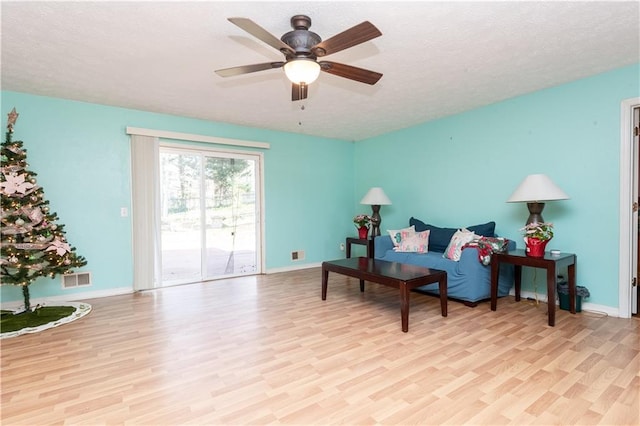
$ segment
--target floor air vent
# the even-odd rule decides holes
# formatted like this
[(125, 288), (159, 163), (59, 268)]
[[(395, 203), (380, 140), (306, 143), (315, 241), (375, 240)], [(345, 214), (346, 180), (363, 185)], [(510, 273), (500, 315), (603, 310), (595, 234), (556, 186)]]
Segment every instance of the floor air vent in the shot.
[(90, 286), (91, 284), (91, 272), (81, 272), (79, 273), (64, 274), (62, 277), (62, 285), (63, 289), (66, 289), (79, 287)]

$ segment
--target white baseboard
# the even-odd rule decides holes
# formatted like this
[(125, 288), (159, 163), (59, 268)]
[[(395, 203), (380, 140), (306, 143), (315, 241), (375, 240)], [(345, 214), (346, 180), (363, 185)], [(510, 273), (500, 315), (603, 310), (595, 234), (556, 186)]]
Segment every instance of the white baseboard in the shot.
[[(31, 298), (30, 302), (32, 306), (39, 304), (51, 305), (55, 303), (77, 301), (84, 301), (88, 299), (101, 298), (106, 297), (134, 293), (133, 289), (130, 287), (121, 287), (112, 289), (97, 291), (71, 293), (67, 295), (62, 295), (39, 298)], [(23, 300), (17, 300), (15, 301), (0, 303), (0, 308), (6, 310), (15, 310), (23, 306)]]
[[(612, 317), (620, 317), (619, 309), (608, 306), (595, 304), (582, 301), (582, 311), (595, 313), (599, 314), (603, 314)], [(546, 303), (548, 299), (546, 294), (542, 294), (536, 295), (537, 294), (532, 292), (526, 291), (521, 291), (521, 298), (524, 299), (531, 298), (529, 299), (537, 300), (541, 302)], [(515, 292), (513, 288), (512, 288), (509, 294), (515, 297)]]
[(315, 268), (323, 266), (322, 265), (321, 261), (317, 263), (309, 263), (298, 265), (284, 267), (278, 268), (267, 269), (266, 274), (270, 274), (277, 273), (294, 271)]

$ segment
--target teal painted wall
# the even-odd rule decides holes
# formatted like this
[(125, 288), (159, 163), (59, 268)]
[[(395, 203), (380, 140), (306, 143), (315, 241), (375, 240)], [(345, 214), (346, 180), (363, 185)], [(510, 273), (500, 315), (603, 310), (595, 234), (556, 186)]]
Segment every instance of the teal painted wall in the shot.
[[(411, 215), (438, 226), (459, 227), (495, 220), (498, 234), (515, 240), (520, 248), (524, 246), (519, 231), (529, 215), (525, 204), (504, 202), (526, 175), (545, 172), (570, 196), (570, 200), (547, 203), (543, 215), (545, 220), (554, 223), (556, 235), (548, 247), (576, 253), (578, 257), (577, 283), (590, 289), (590, 303), (618, 307), (620, 132), (620, 105), (623, 100), (640, 96), (640, 68), (638, 64), (515, 98), (467, 112), (358, 142), (355, 147), (355, 194), (364, 194), (369, 186), (382, 186), (394, 205), (382, 207), (383, 230), (406, 226)], [(538, 293), (546, 293), (544, 276), (540, 271), (535, 280)], [(524, 290), (533, 290), (534, 281), (530, 270), (525, 275)]]
[[(84, 289), (61, 291), (59, 279), (42, 279), (30, 286), (33, 298), (132, 287), (131, 230), (130, 218), (120, 218), (120, 207), (131, 207), (129, 139), (124, 128), (130, 126), (265, 142), (272, 144), (265, 154), (265, 250), (267, 270), (300, 266), (343, 256), (338, 247), (346, 235), (356, 234), (350, 219), (354, 214), (370, 210), (358, 202), (371, 186), (382, 186), (394, 204), (382, 207), (382, 230), (406, 226), (410, 215), (441, 226), (459, 227), (495, 220), (499, 234), (515, 240), (522, 247), (519, 231), (527, 217), (526, 205), (504, 202), (526, 174), (546, 173), (571, 196), (571, 200), (547, 203), (543, 217), (556, 225), (556, 236), (549, 247), (578, 253), (578, 283), (591, 289), (590, 303), (618, 307), (620, 101), (640, 95), (640, 68), (638, 64), (355, 143), (192, 119), (11, 92), (1, 92), (3, 115), (15, 107), (20, 114), (13, 139), (24, 141), (31, 170), (38, 172), (38, 181), (66, 229), (69, 241), (90, 262), (83, 270), (92, 271), (94, 286)], [(20, 300), (20, 289), (10, 286), (0, 287), (2, 301)], [(289, 257), (292, 250), (305, 250), (306, 260), (292, 263)], [(525, 275), (525, 290), (533, 290), (531, 273)], [(538, 273), (537, 292), (544, 293), (544, 280)], [(361, 255), (362, 247), (356, 246), (353, 253)]]
[[(76, 271), (91, 271), (93, 283), (91, 287), (62, 291), (60, 279), (40, 279), (30, 286), (31, 298), (37, 298), (132, 287), (133, 271), (130, 217), (120, 218), (120, 207), (131, 208), (131, 181), (129, 136), (124, 133), (127, 126), (164, 130), (270, 143), (272, 149), (264, 150), (265, 174), (265, 252), (267, 269), (287, 268), (344, 256), (339, 247), (346, 233), (351, 232), (352, 194), (353, 171), (352, 164), (354, 144), (350, 142), (225, 124), (5, 91), (0, 94), (4, 117), (14, 106), (20, 115), (12, 139), (24, 141), (30, 170), (37, 173), (38, 184), (42, 186), (51, 209), (65, 226), (68, 241), (87, 259), (89, 265)], [(13, 286), (1, 286), (0, 295), (3, 302), (21, 300), (21, 289)], [(306, 255), (303, 261), (290, 261), (290, 251), (304, 250)]]

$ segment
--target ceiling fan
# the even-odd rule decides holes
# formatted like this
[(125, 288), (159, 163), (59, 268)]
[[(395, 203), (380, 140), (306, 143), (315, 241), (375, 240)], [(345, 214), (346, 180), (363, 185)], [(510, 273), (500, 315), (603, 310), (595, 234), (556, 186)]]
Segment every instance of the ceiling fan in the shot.
[(323, 57), (368, 41), (383, 34), (371, 22), (365, 21), (330, 38), (323, 41), (319, 35), (309, 30), (311, 19), (305, 15), (296, 15), (291, 18), (291, 25), (293, 30), (286, 33), (279, 39), (249, 19), (236, 17), (227, 19), (232, 23), (267, 44), (275, 48), (285, 55), (285, 61), (271, 62), (233, 67), (214, 71), (223, 78), (260, 71), (283, 67), (286, 75), (292, 83), (292, 102), (307, 98), (308, 85), (315, 81), (322, 71), (341, 77), (373, 85), (382, 77), (381, 73), (335, 62), (322, 60), (318, 61), (318, 57)]

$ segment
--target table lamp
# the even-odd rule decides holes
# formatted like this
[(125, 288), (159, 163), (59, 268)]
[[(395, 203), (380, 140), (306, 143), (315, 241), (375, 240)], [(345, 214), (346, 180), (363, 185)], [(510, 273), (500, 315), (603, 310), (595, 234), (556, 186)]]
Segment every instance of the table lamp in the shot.
[(543, 174), (533, 174), (526, 177), (520, 184), (506, 202), (526, 202), (530, 214), (525, 225), (532, 223), (540, 223), (544, 222), (541, 214), (545, 205), (544, 201), (562, 200), (569, 199), (569, 196), (561, 189), (547, 176)]
[(371, 205), (373, 213), (371, 217), (372, 231), (371, 236), (380, 236), (380, 229), (381, 217), (379, 213), (381, 205), (391, 205), (391, 201), (380, 187), (372, 187), (363, 198), (359, 204)]

